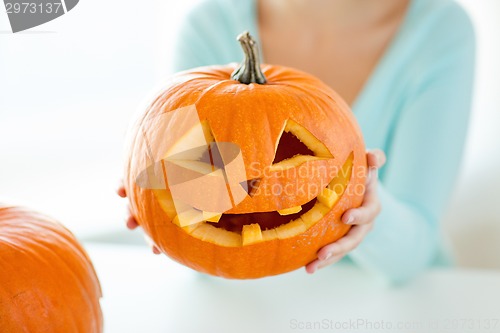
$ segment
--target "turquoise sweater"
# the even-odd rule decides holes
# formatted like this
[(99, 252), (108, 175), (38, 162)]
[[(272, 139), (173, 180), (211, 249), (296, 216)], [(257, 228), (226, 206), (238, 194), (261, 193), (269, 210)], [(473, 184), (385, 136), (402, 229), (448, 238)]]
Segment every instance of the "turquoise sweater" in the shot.
[[(358, 248), (349, 254), (348, 259), (361, 267), (375, 272), (396, 283), (406, 280), (425, 268), (442, 260), (444, 249), (439, 223), (458, 173), (469, 117), (474, 67), (475, 41), (472, 25), (464, 10), (452, 0), (413, 0), (398, 33), (385, 53), (352, 106), (353, 111), (362, 129), (367, 147), (383, 149), (387, 155), (387, 162), (380, 172), (379, 194), (382, 204), (382, 211), (375, 221), (375, 227)], [(258, 39), (256, 0), (206, 0), (190, 12), (180, 29), (173, 58), (173, 70), (177, 71), (199, 66), (240, 62), (243, 56), (235, 36), (247, 29)]]

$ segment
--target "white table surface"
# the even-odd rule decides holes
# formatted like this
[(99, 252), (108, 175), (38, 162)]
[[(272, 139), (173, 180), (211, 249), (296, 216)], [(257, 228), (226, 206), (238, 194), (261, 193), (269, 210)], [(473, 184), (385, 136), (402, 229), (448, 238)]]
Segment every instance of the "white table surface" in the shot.
[(427, 272), (409, 284), (397, 287), (391, 287), (371, 275), (350, 266), (340, 265), (323, 270), (311, 276), (301, 270), (284, 275), (257, 280), (242, 281), (228, 280), (201, 275), (172, 261), (164, 256), (155, 256), (147, 249), (139, 246), (103, 245), (88, 243), (86, 247), (94, 263), (102, 285), (104, 296), (101, 302), (105, 318), (105, 333), (122, 333), (207, 332), (211, 333), (238, 332), (381, 332), (500, 332), (500, 272), (456, 269), (438, 269)]

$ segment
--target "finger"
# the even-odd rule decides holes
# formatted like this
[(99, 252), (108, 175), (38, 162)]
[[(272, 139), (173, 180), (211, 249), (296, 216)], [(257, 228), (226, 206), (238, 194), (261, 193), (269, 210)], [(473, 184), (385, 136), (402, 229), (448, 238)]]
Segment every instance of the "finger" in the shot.
[(139, 225), (137, 221), (133, 215), (131, 211), (131, 209), (129, 205), (127, 207), (127, 215), (128, 217), (126, 221), (126, 225), (128, 229), (132, 230), (136, 229)]
[(161, 254), (161, 252), (158, 247), (157, 247), (153, 241), (148, 235), (144, 234), (144, 238), (149, 247), (151, 248), (153, 253), (157, 255)]
[(123, 185), (119, 185), (121, 186), (116, 190), (118, 191), (116, 191), (119, 196), (123, 198), (127, 197), (126, 191)]
[(353, 250), (357, 247), (373, 227), (370, 225), (361, 225), (352, 227), (346, 235), (337, 241), (325, 246), (318, 251), (318, 260), (326, 261), (335, 256), (344, 255)]
[(329, 265), (333, 264), (341, 260), (344, 256), (345, 255), (338, 255), (340, 256), (335, 256), (330, 258), (326, 261), (323, 261), (319, 259), (313, 261), (305, 266), (305, 269), (307, 273), (312, 274), (316, 272), (317, 270)]
[(378, 177), (378, 169), (384, 165), (385, 163), (385, 154), (381, 151), (378, 152), (380, 153), (367, 152), (367, 168), (368, 172), (366, 181), (366, 185), (367, 185), (374, 182)]
[(310, 263), (305, 266), (305, 269), (308, 274), (313, 274), (318, 268), (320, 261), (318, 260), (314, 260), (314, 261)]
[(386, 156), (384, 152), (382, 150), (378, 149), (375, 149), (367, 151), (367, 161), (368, 167), (380, 168), (385, 164), (386, 160)]
[(133, 216), (129, 216), (126, 222), (126, 225), (128, 229), (132, 230), (136, 229), (139, 225)]
[[(381, 210), (381, 205), (377, 193), (377, 183), (376, 176), (370, 176), (371, 178), (366, 185), (365, 192), (362, 205), (360, 207), (347, 210), (342, 216), (342, 222), (346, 224), (356, 225), (367, 224), (373, 222), (373, 219), (379, 214)], [(369, 170), (369, 174), (375, 171), (373, 170)]]
[(325, 267), (336, 263), (343, 259), (345, 256), (345, 254), (341, 254), (341, 255), (334, 256), (325, 261), (320, 261), (318, 267), (317, 265), (317, 269), (321, 269)]
[(154, 245), (152, 248), (153, 253), (157, 255), (161, 254), (161, 252), (158, 247)]

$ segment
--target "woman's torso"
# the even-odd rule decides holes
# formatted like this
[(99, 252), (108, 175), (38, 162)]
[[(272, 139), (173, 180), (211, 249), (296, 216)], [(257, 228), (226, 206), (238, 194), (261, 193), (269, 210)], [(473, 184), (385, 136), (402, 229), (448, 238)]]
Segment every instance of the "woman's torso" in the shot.
[(346, 0), (326, 2), (310, 1), (296, 2), (257, 0), (257, 21), (264, 62), (279, 64), (299, 69), (317, 76), (340, 94), (351, 105), (399, 29), (410, 0), (388, 0), (383, 2), (385, 6), (373, 2)]

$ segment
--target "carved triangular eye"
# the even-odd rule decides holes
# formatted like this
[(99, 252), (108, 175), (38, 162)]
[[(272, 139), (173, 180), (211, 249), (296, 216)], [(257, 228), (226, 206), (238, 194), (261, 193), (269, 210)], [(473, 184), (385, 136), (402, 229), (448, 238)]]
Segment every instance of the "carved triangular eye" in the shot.
[(290, 132), (283, 132), (283, 133), (279, 141), (275, 156), (273, 163), (274, 164), (278, 163), (282, 161), (293, 157), (297, 155), (309, 155), (314, 156), (314, 152), (311, 150), (293, 134)]
[(273, 163), (274, 164), (284, 161), (298, 155), (305, 156), (313, 156), (327, 158), (333, 157), (327, 147), (310, 132), (302, 126), (290, 119), (288, 119), (282, 134), (277, 145), (275, 157)]

